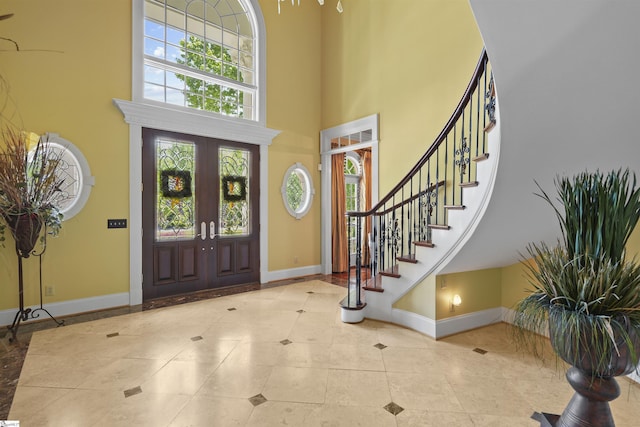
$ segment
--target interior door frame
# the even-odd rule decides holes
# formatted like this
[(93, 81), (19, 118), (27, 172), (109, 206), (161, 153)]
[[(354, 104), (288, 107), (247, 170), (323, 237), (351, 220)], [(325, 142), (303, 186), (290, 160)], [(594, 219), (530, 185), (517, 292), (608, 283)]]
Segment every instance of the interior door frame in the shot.
[[(321, 219), (321, 250), (322, 274), (332, 274), (331, 220), (332, 205), (331, 198), (331, 155), (339, 153), (344, 153), (364, 148), (371, 148), (371, 178), (372, 206), (378, 202), (379, 185), (378, 180), (378, 174), (379, 154), (378, 150), (379, 140), (379, 114), (374, 114), (366, 117), (330, 128), (321, 131), (320, 137), (321, 159), (321, 186), (323, 190), (321, 194), (321, 204), (322, 208)], [(372, 132), (371, 140), (331, 150), (331, 139), (369, 130)]]
[(142, 288), (142, 135), (143, 127), (252, 144), (260, 146), (260, 221), (264, 226), (260, 226), (260, 281), (264, 283), (269, 282), (268, 269), (268, 203), (269, 196), (268, 187), (268, 147), (280, 131), (268, 128), (260, 124), (241, 119), (234, 120), (218, 117), (206, 112), (171, 109), (158, 105), (115, 99), (114, 102), (123, 114), (125, 120), (129, 125), (129, 224), (130, 272), (129, 299), (130, 305), (142, 304), (143, 299)]

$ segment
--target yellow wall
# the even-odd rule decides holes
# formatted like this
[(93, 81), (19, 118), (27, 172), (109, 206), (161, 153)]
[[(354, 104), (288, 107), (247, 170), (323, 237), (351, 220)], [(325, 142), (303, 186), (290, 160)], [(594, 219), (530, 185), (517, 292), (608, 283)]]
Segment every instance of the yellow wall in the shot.
[(436, 286), (439, 284), (435, 275), (430, 275), (406, 294), (406, 295), (394, 304), (394, 308), (396, 308), (415, 313), (426, 317), (430, 319), (436, 319), (436, 294), (437, 296)]
[(480, 54), (483, 44), (467, 0), (400, 0), (388, 1), (350, 0), (344, 4), (344, 14), (337, 14), (332, 6), (323, 8), (323, 40), (322, 85), (323, 91), (322, 124), (325, 128), (380, 112), (380, 192), (381, 197), (399, 181), (433, 141), (449, 117), (464, 91)]
[[(482, 270), (441, 275), (431, 275), (394, 304), (394, 307), (419, 314), (434, 320), (439, 320), (447, 318), (500, 307), (502, 298), (502, 279), (503, 269), (496, 268)], [(451, 312), (452, 297), (457, 294), (461, 297), (462, 303)]]
[(512, 308), (520, 300), (527, 296), (527, 289), (531, 289), (533, 287), (528, 282), (526, 269), (522, 263), (516, 263), (502, 268), (502, 286), (501, 305), (507, 308)]
[[(129, 1), (28, 0), (8, 0), (3, 2), (3, 13), (14, 13), (14, 17), (2, 22), (2, 36), (16, 40), (21, 51), (16, 53), (9, 42), (0, 42), (0, 73), (8, 85), (11, 105), (3, 113), (15, 111), (20, 115), (12, 117), (14, 123), (36, 133), (54, 132), (78, 146), (89, 162), (96, 184), (84, 209), (75, 217), (65, 221), (59, 237), (50, 240), (43, 262), (44, 286), (54, 286), (55, 296), (46, 298), (47, 302), (75, 299), (129, 291), (129, 230), (106, 230), (106, 218), (127, 218), (129, 213), (128, 128), (121, 115), (111, 102), (113, 98), (131, 99), (131, 5)], [(7, 233), (6, 247), (0, 250), (0, 310), (18, 306), (16, 257), (12, 238)], [(36, 303), (38, 260), (32, 257), (24, 262), (26, 279), (25, 296), (27, 305)]]
[[(319, 265), (321, 261), (320, 246), (320, 174), (317, 166), (320, 162), (319, 147), (321, 93), (321, 7), (314, 1), (304, 1), (298, 7), (286, 2), (281, 5), (281, 15), (277, 14), (277, 1), (260, 0), (267, 31), (267, 127), (284, 131), (274, 140), (269, 150), (269, 271)], [(281, 187), (286, 170), (296, 162), (303, 164), (311, 173), (316, 193), (309, 213), (298, 220), (288, 214), (281, 197)]]
[[(380, 151), (379, 180), (381, 197), (399, 181), (433, 141), (448, 119), (463, 93), (480, 54), (483, 44), (467, 0), (404, 0), (386, 1), (349, 0), (342, 15), (336, 14), (333, 8), (323, 9), (322, 80), (323, 95), (322, 114), (322, 126), (326, 128), (375, 113), (380, 113)], [(397, 303), (396, 307), (421, 314), (436, 319), (436, 306), (426, 301), (433, 301), (437, 291), (434, 278), (428, 278)], [(466, 307), (495, 307), (493, 300), (497, 299), (499, 306), (499, 288), (497, 294)]]
[[(320, 261), (320, 215), (319, 130), (378, 112), (381, 119), (380, 185), (382, 194), (398, 181), (439, 132), (462, 93), (483, 45), (467, 0), (402, 0), (392, 1), (348, 0), (343, 14), (337, 14), (332, 4), (321, 7), (314, 1), (303, 1), (299, 7), (285, 2), (278, 16), (276, 0), (260, 0), (267, 31), (267, 126), (282, 131), (269, 149), (269, 271), (318, 265)], [(84, 209), (75, 217), (65, 222), (59, 237), (50, 241), (43, 265), (44, 286), (55, 286), (55, 296), (45, 298), (45, 303), (129, 292), (129, 229), (107, 230), (106, 218), (129, 218), (128, 127), (111, 99), (131, 99), (131, 0), (4, 0), (3, 10), (16, 16), (2, 22), (2, 36), (18, 41), (22, 52), (16, 53), (9, 42), (0, 42), (0, 74), (7, 82), (23, 127), (36, 133), (55, 132), (79, 146), (89, 163), (97, 182)], [(279, 192), (285, 172), (294, 162), (301, 162), (312, 173), (316, 193), (310, 213), (299, 221), (287, 214)], [(16, 258), (10, 236), (0, 252), (0, 310), (15, 308), (18, 300)], [(37, 259), (25, 260), (26, 304), (37, 303)]]
[[(84, 154), (96, 179), (96, 184), (84, 209), (75, 217), (65, 221), (59, 237), (51, 240), (43, 263), (44, 286), (54, 286), (55, 296), (45, 298), (45, 303), (129, 292), (129, 229), (107, 230), (106, 218), (129, 218), (129, 176), (128, 172), (129, 128), (112, 102), (112, 98), (131, 99), (131, 0), (28, 0), (5, 0), (2, 13), (15, 13), (14, 17), (2, 22), (2, 35), (18, 42), (21, 52), (13, 52), (10, 42), (0, 42), (0, 74), (9, 85), (12, 103), (3, 113), (19, 112), (18, 125), (37, 133), (54, 132), (74, 143)], [(320, 263), (319, 144), (321, 92), (321, 7), (315, 2), (304, 2), (300, 7), (283, 4), (283, 13), (277, 16), (277, 2), (269, 0), (260, 0), (267, 30), (267, 126), (283, 131), (269, 149), (269, 271), (314, 265)], [(312, 174), (317, 193), (309, 214), (299, 221), (285, 211), (280, 192), (284, 172), (295, 162), (303, 163)], [(0, 249), (0, 310), (16, 308), (18, 304), (16, 258), (11, 237), (7, 235), (6, 247)], [(24, 262), (26, 279), (25, 304), (37, 304), (37, 259), (31, 258)]]
[(627, 243), (626, 247), (627, 251), (626, 255), (627, 259), (633, 259), (633, 257), (636, 257), (636, 261), (640, 263), (640, 227), (636, 226)]

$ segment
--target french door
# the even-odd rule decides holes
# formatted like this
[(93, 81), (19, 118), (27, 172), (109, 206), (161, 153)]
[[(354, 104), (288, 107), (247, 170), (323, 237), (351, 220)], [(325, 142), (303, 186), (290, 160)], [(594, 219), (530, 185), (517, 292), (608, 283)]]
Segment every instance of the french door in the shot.
[(143, 300), (214, 288), (244, 284), (259, 281), (259, 151), (257, 146), (215, 139), (143, 128), (143, 242)]

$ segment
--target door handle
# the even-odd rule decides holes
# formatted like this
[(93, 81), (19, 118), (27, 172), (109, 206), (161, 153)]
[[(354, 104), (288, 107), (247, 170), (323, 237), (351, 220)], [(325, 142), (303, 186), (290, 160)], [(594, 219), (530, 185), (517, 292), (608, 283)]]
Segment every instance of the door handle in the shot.
[(210, 221), (209, 226), (209, 236), (212, 241), (217, 235), (215, 232), (215, 223), (214, 221)]
[(202, 240), (205, 240), (206, 238), (206, 222), (202, 221), (201, 223), (201, 227), (199, 236), (200, 236)]

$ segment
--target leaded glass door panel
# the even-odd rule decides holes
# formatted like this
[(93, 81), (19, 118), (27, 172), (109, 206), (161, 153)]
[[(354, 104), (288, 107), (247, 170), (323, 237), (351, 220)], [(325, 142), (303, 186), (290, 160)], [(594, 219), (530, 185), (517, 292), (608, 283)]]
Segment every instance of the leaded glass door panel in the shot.
[(148, 129), (143, 129), (143, 296), (145, 300), (165, 296), (259, 281), (259, 157), (258, 146)]

